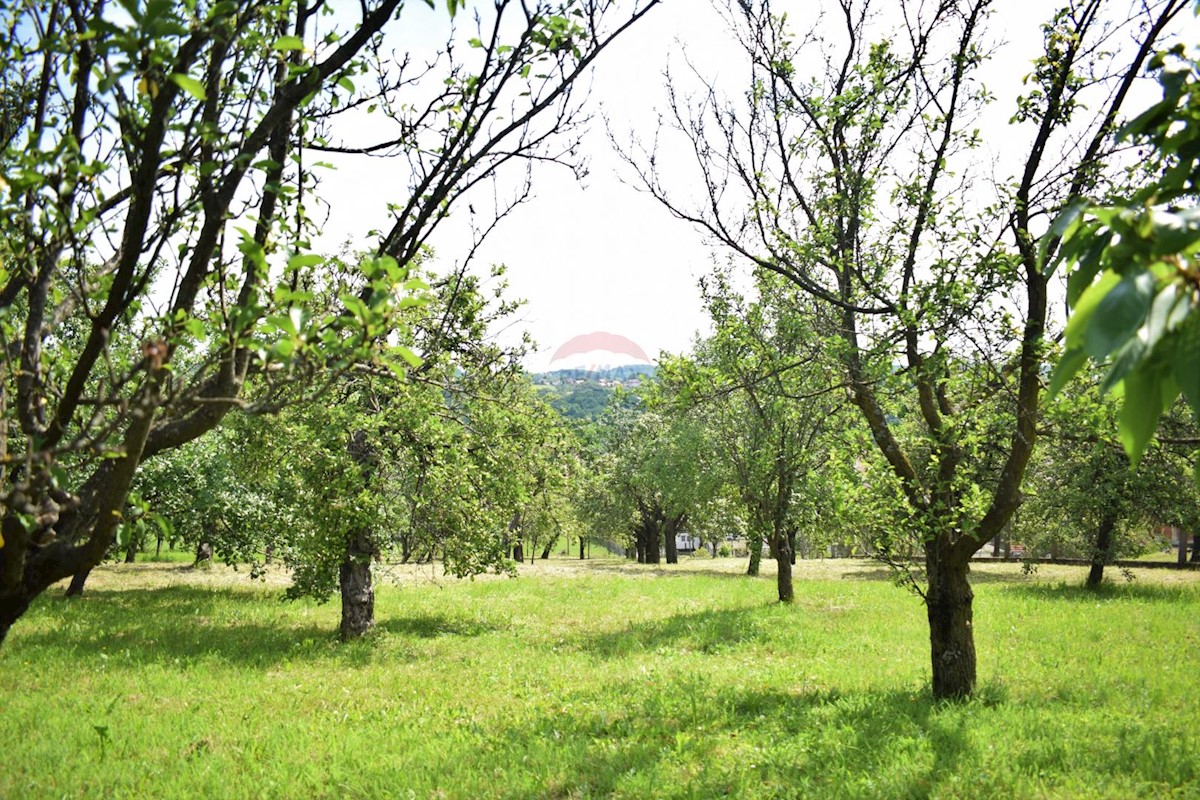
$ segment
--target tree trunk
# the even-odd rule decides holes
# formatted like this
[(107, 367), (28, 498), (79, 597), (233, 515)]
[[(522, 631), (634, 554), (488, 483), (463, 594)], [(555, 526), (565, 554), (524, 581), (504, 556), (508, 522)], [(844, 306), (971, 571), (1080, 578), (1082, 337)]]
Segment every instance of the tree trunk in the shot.
[(647, 527), (646, 563), (658, 564), (662, 561), (661, 542), (661, 530), (659, 525), (652, 524)]
[(1193, 563), (1200, 563), (1200, 533), (1193, 534), (1192, 550), (1190, 560)]
[(1177, 531), (1178, 543), (1178, 558), (1177, 560), (1179, 564), (1185, 564), (1187, 561), (1187, 552), (1188, 548), (1187, 543), (1187, 538), (1184, 531), (1180, 528)]
[(136, 562), (136, 555), (139, 549), (137, 539), (135, 536), (131, 535), (126, 551), (124, 559), (124, 563), (131, 564)]
[(90, 568), (79, 572), (73, 576), (64, 596), (69, 597), (81, 596), (90, 573)]
[(779, 602), (788, 603), (794, 601), (794, 592), (792, 570), (794, 558), (789, 541), (789, 536), (779, 536), (775, 547), (777, 568), (777, 586)]
[(200, 541), (197, 547), (193, 568), (205, 568), (211, 566), (213, 555), (213, 547), (210, 541)]
[(17, 597), (9, 594), (0, 606), (0, 646), (2, 646), (8, 633), (12, 626), (25, 612), (32, 601), (33, 597)]
[[(160, 532), (157, 536), (156, 544), (155, 557), (157, 560), (161, 555), (161, 551), (162, 545), (164, 538)], [(269, 557), (268, 560), (269, 563)]]
[(788, 546), (790, 554), (790, 565), (795, 565), (797, 557), (797, 534), (795, 530), (790, 530), (787, 534)]
[(949, 546), (932, 540), (927, 546), (926, 564), (929, 581), (925, 598), (930, 629), (933, 696), (937, 699), (961, 699), (971, 696), (976, 680), (976, 655), (973, 637), (973, 621), (972, 616), (973, 594), (968, 578), (969, 561), (951, 556)]
[(1092, 562), (1086, 582), (1087, 588), (1097, 588), (1102, 584), (1105, 565), (1111, 561), (1113, 538), (1112, 534), (1116, 523), (1116, 516), (1111, 514), (1103, 519), (1097, 531), (1095, 545), (1092, 552)]
[(339, 581), (341, 596), (341, 615), (340, 636), (343, 642), (359, 638), (374, 626), (374, 595), (372, 583), (371, 561), (376, 551), (368, 533), (360, 532), (351, 536), (339, 572)]
[(680, 516), (667, 518), (664, 525), (664, 533), (666, 556), (666, 563), (671, 564), (678, 564), (678, 559), (677, 534), (683, 523), (684, 515), (678, 515)]
[(519, 539), (513, 547), (512, 552), (512, 559), (519, 563), (523, 563), (523, 542)]
[(585, 551), (585, 537), (581, 536), (579, 538), (579, 560), (585, 560), (586, 556)]
[(758, 576), (760, 571), (760, 567), (762, 551), (762, 539), (757, 536), (748, 536), (749, 558), (749, 562), (747, 571), (747, 575), (752, 576)]

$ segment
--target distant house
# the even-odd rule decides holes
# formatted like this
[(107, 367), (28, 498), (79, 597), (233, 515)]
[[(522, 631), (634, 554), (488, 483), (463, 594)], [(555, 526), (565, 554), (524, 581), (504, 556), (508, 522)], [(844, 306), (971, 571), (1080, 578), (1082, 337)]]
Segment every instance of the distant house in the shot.
[(691, 553), (698, 549), (701, 545), (700, 538), (688, 533), (677, 533), (675, 538), (677, 551), (683, 553)]

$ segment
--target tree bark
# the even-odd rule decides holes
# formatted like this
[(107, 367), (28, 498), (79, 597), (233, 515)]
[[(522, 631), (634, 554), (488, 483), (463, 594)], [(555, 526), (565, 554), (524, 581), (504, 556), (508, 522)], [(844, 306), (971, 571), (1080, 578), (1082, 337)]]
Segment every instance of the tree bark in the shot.
[(671, 564), (678, 564), (678, 552), (676, 536), (684, 521), (686, 515), (680, 515), (675, 517), (669, 517), (665, 520), (664, 529), (664, 533), (666, 556), (666, 563)]
[(794, 592), (792, 568), (794, 558), (788, 536), (779, 536), (775, 547), (777, 568), (777, 588), (779, 601), (783, 603), (791, 603), (794, 599)]
[(760, 572), (760, 567), (762, 551), (762, 539), (755, 535), (748, 537), (749, 557), (749, 562), (747, 571), (747, 575), (752, 576), (758, 576)]
[(32, 600), (32, 596), (17, 597), (10, 595), (3, 604), (0, 604), (0, 646), (2, 646), (8, 633), (12, 626), (27, 610)]
[(661, 533), (661, 529), (659, 525), (655, 523), (649, 523), (646, 528), (646, 563), (657, 564), (661, 563), (662, 558), (660, 537)]
[(518, 539), (512, 550), (512, 559), (519, 563), (523, 563), (523, 542)]
[(341, 615), (340, 636), (343, 642), (359, 638), (374, 626), (374, 596), (371, 569), (371, 561), (377, 552), (369, 534), (364, 531), (351, 536), (347, 544), (345, 556), (339, 571), (339, 581), (341, 596)]
[(937, 699), (961, 699), (969, 697), (973, 691), (976, 680), (976, 653), (973, 638), (973, 593), (968, 579), (969, 561), (951, 555), (949, 545), (939, 541), (930, 541), (927, 545), (926, 563), (928, 576), (928, 585), (925, 597), (930, 630), (933, 696)]
[(1195, 533), (1193, 536), (1192, 550), (1190, 558), (1190, 563), (1200, 563), (1200, 533)]
[(197, 546), (193, 568), (203, 568), (211, 565), (213, 554), (213, 547), (210, 541), (201, 541)]
[(585, 551), (585, 539), (582, 535), (579, 538), (579, 560), (585, 560), (586, 556)]
[(1097, 588), (1102, 584), (1105, 565), (1111, 561), (1113, 541), (1113, 532), (1116, 522), (1116, 516), (1111, 514), (1102, 519), (1097, 531), (1095, 544), (1092, 554), (1092, 562), (1086, 582), (1087, 588)]
[(87, 580), (90, 575), (91, 570), (87, 569), (79, 572), (73, 576), (64, 596), (69, 597), (81, 596)]

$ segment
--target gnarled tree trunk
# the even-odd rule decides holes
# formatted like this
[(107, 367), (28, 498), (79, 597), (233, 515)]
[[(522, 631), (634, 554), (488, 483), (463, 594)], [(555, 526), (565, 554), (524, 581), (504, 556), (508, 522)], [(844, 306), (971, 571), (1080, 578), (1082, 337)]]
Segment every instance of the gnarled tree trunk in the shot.
[(339, 570), (339, 584), (341, 596), (341, 615), (340, 636), (343, 642), (360, 637), (374, 626), (374, 595), (372, 581), (371, 562), (378, 552), (369, 533), (362, 531), (351, 536), (348, 541), (345, 556)]
[(1105, 565), (1111, 562), (1113, 543), (1113, 533), (1116, 522), (1116, 515), (1110, 514), (1103, 519), (1097, 530), (1095, 545), (1093, 549), (1091, 566), (1086, 582), (1087, 588), (1097, 588), (1102, 584)]
[(938, 699), (958, 699), (970, 697), (976, 681), (976, 653), (973, 638), (973, 592), (968, 579), (969, 560), (949, 553), (950, 548), (938, 541), (932, 541), (927, 544), (926, 564), (928, 576), (928, 585), (925, 598), (930, 630), (933, 696)]

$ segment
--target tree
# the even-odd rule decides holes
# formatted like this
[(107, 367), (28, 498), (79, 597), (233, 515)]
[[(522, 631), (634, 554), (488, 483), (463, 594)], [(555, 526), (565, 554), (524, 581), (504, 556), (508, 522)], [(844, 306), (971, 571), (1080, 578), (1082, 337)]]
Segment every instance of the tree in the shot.
[[(1039, 221), (1104, 184), (1122, 105), (1157, 42), (1187, 3), (1180, 0), (1132, 5), (1126, 14), (1101, 0), (1068, 3), (1042, 26), (1044, 51), (1034, 63), (1010, 129), (984, 131), (977, 120), (990, 96), (977, 77), (990, 48), (984, 29), (993, 4), (987, 0), (902, 4), (892, 16), (875, 16), (870, 2), (840, 0), (826, 19), (833, 25), (797, 35), (768, 0), (725, 5), (732, 28), (751, 65), (751, 79), (736, 99), (726, 99), (712, 84), (693, 102), (676, 90), (671, 91), (671, 132), (686, 142), (698, 165), (702, 201), (690, 205), (663, 185), (655, 149), (631, 153), (628, 159), (649, 192), (762, 272), (776, 273), (837, 315), (837, 355), (850, 394), (908, 509), (905, 524), (923, 547), (926, 582), (922, 590), (930, 630), (933, 695), (943, 699), (969, 696), (977, 680), (969, 560), (978, 547), (1004, 528), (1019, 504), (1021, 482), (1036, 441), (1049, 296), (1047, 261), (1058, 246), (1053, 234), (1039, 243)], [(991, 204), (977, 192), (990, 184), (976, 154), (985, 134), (1002, 137), (1005, 154), (1020, 150), (1019, 164), (996, 186)], [(1135, 37), (1133, 48), (1107, 49), (1116, 29)], [(908, 427), (895, 424), (911, 408)]]
[[(1012, 525), (1012, 537), (1023, 542), (1030, 553), (1087, 558), (1091, 563), (1086, 585), (1093, 588), (1102, 584), (1105, 566), (1118, 557), (1135, 556), (1162, 545), (1156, 530), (1167, 524), (1195, 531), (1200, 509), (1194, 484), (1186, 478), (1187, 463), (1166, 444), (1151, 444), (1137, 469), (1133, 468), (1116, 434), (1117, 403), (1101, 396), (1098, 390), (1101, 375), (1094, 375), (1092, 381), (1068, 387), (1047, 405), (1041, 432), (1048, 442), (1033, 459), (1024, 491), (1028, 499)], [(1171, 414), (1171, 418), (1185, 424), (1181, 415)]]
[(716, 451), (738, 491), (749, 523), (750, 575), (757, 575), (764, 541), (777, 564), (778, 600), (790, 603), (794, 597), (792, 574), (804, 483), (821, 468), (823, 459), (817, 440), (829, 428), (840, 401), (832, 392), (839, 389), (819, 355), (825, 340), (811, 325), (817, 316), (805, 312), (807, 298), (773, 274), (759, 276), (756, 300), (750, 303), (733, 290), (726, 275), (717, 273), (703, 283), (706, 305), (715, 330), (712, 336), (696, 344), (694, 356), (665, 362), (659, 370), (674, 402), (700, 409), (716, 443)]
[(509, 573), (510, 520), (543, 513), (547, 494), (558, 491), (565, 479), (561, 456), (570, 443), (556, 414), (537, 397), (519, 365), (524, 346), (506, 348), (485, 341), (486, 332), (517, 308), (502, 300), (503, 282), (489, 299), (478, 277), (457, 275), (433, 282), (432, 297), (417, 308), (406, 343), (422, 362), (400, 377), (382, 370), (349, 375), (339, 384), (337, 403), (288, 407), (275, 420), (256, 420), (257, 435), (249, 442), (259, 454), (245, 462), (247, 483), (264, 478), (272, 487), (276, 514), (292, 523), (265, 533), (268, 543), (294, 574), (288, 597), (341, 598), (343, 640), (360, 637), (375, 625), (373, 563), (386, 559), (441, 561), (444, 571), (462, 577), (489, 571)]
[(659, 564), (665, 554), (667, 563), (677, 563), (676, 535), (686, 527), (688, 517), (715, 495), (720, 482), (718, 470), (714, 468), (707, 432), (700, 419), (690, 413), (671, 413), (668, 409), (648, 407), (644, 403), (634, 407), (627, 406), (619, 393), (602, 419), (600, 453), (592, 458), (591, 469), (602, 477), (587, 508), (593, 529), (602, 536), (605, 531), (628, 532), (631, 536), (629, 552), (641, 563)]
[[(387, 334), (403, 326), (411, 269), (432, 233), (467, 191), (515, 164), (569, 160), (581, 102), (572, 89), (611, 42), (660, 2), (646, 0), (620, 12), (612, 0), (496, 2), (465, 48), (448, 48), (427, 70), (385, 50), (386, 32), (396, 26), (402, 0), (370, 0), (337, 15), (325, 1), (105, 3), (101, 0), (9, 4), (0, 25), (0, 73), (35, 87), (32, 115), (4, 150), (0, 239), (5, 270), (0, 276), (0, 329), (7, 345), (0, 383), (4, 425), (0, 455), (5, 468), (0, 554), (0, 639), (49, 584), (92, 568), (111, 547), (138, 465), (211, 431), (232, 409), (270, 411), (300, 385), (305, 402), (328, 391), (355, 364), (379, 364), (402, 371), (412, 354), (392, 347)], [(361, 288), (315, 316), (304, 314), (304, 286), (330, 283), (327, 260), (311, 252), (312, 150), (405, 157), (392, 222), (361, 269)], [(387, 115), (394, 132), (370, 144), (343, 143), (340, 116), (372, 111)], [(494, 211), (498, 220), (528, 194), (526, 182)], [(242, 396), (250, 375), (261, 383), (253, 402)], [(315, 19), (332, 13), (317, 36)]]

